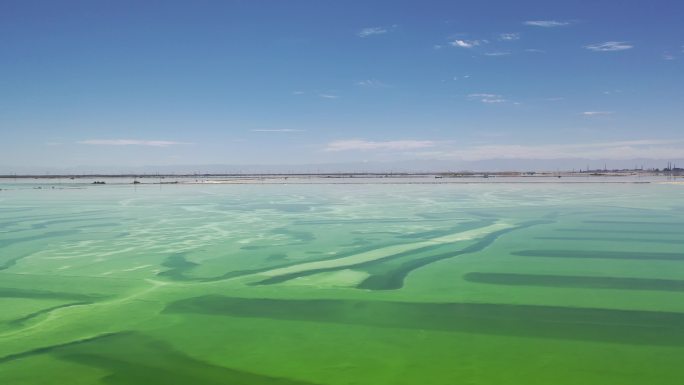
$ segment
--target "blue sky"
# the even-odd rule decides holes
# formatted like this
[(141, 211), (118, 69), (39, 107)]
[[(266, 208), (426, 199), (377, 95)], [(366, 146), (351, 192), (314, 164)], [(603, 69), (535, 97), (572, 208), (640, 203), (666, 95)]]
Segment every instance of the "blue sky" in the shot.
[(557, 166), (583, 167), (587, 161), (625, 163), (637, 159), (684, 159), (684, 5), (677, 1), (260, 1), (3, 1), (0, 9), (0, 171), (29, 170), (35, 171), (82, 166), (91, 168), (223, 164), (312, 164), (362, 162), (425, 162), (464, 164), (483, 161), (504, 166), (520, 159), (540, 159)]

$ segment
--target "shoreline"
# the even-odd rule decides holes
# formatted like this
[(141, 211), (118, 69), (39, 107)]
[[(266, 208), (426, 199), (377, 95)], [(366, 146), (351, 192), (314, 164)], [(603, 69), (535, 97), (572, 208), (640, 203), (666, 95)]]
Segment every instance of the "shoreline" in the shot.
[(506, 184), (527, 185), (594, 185), (598, 184), (625, 185), (684, 185), (684, 177), (680, 176), (605, 176), (559, 177), (555, 176), (539, 177), (500, 176), (496, 177), (447, 177), (437, 178), (433, 176), (391, 177), (358, 177), (350, 178), (296, 177), (291, 176), (251, 178), (246, 177), (236, 178), (215, 178), (175, 177), (167, 179), (161, 178), (140, 178), (117, 176), (100, 177), (60, 178), (53, 177), (47, 178), (36, 177), (26, 178), (0, 178), (0, 190), (20, 189), (104, 188), (106, 186), (130, 187), (169, 186), (181, 186), (202, 185), (206, 186), (231, 185), (384, 185), (502, 185)]
[(216, 174), (212, 173), (202, 174), (172, 173), (160, 174), (136, 173), (114, 174), (99, 173), (85, 174), (0, 174), (0, 180), (9, 179), (68, 179), (117, 178), (156, 179), (178, 178), (183, 179), (209, 179), (226, 178), (231, 180), (240, 179), (250, 179), (307, 178), (324, 179), (371, 178), (419, 178), (432, 177), (437, 179), (446, 178), (450, 179), (511, 177), (522, 178), (598, 177), (684, 177), (684, 171), (679, 168), (672, 171), (613, 170), (567, 171), (502, 171), (426, 172), (387, 172), (383, 173), (369, 172), (312, 173), (224, 173)]

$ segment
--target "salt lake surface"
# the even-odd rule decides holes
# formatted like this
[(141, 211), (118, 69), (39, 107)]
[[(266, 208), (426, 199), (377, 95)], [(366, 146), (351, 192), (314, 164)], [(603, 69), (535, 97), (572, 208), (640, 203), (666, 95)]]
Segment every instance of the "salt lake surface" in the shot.
[(501, 183), (467, 184), (326, 183), (129, 185), (4, 181), (0, 185), (0, 384), (127, 384), (331, 384), (607, 385), (681, 385), (684, 372), (684, 185), (656, 183)]

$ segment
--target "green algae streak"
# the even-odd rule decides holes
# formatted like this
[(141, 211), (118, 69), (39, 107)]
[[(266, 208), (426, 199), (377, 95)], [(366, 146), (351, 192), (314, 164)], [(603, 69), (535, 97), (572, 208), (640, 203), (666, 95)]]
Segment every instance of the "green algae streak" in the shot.
[(679, 385), (684, 375), (684, 211), (684, 186), (674, 184), (526, 183), (446, 184), (257, 184), (133, 185), (77, 186), (40, 181), (20, 184), (0, 183), (0, 385), (89, 384), (130, 385), (136, 384), (349, 385), (469, 384), (474, 385)]

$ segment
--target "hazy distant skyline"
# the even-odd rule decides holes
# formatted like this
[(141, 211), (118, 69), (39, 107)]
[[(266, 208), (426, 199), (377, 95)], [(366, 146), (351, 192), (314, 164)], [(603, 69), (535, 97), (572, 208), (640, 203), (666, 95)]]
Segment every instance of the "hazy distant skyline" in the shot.
[(197, 165), (264, 165), (369, 164), (406, 165), (413, 161), (420, 167), (489, 165), (492, 169), (506, 169), (535, 160), (549, 167), (584, 167), (585, 161), (610, 162), (617, 167), (632, 166), (635, 161), (657, 167), (659, 160), (683, 160), (684, 152), (684, 5), (677, 1), (484, 1), (480, 2), (434, 1), (21, 1), (0, 1), (0, 173), (89, 168), (93, 171)]

